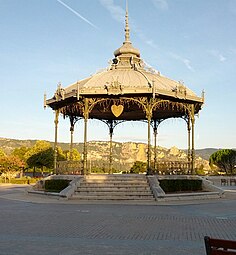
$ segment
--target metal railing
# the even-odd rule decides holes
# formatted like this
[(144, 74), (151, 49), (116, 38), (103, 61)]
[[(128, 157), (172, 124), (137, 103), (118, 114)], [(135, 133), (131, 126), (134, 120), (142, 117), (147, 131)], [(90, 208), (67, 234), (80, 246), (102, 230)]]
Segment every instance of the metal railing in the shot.
[(190, 167), (189, 162), (185, 161), (159, 161), (156, 163), (156, 167), (155, 171), (160, 174), (186, 174), (190, 173)]
[(78, 174), (78, 175), (82, 174), (83, 170), (83, 165), (81, 161), (73, 161), (70, 160), (66, 161), (58, 161), (57, 164), (56, 173), (59, 174), (71, 174), (75, 175)]

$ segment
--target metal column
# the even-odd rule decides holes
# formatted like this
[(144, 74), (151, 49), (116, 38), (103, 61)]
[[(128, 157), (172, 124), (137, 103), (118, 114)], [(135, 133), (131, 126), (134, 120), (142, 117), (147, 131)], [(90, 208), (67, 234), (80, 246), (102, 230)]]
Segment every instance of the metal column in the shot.
[(58, 149), (57, 145), (58, 131), (59, 115), (59, 110), (55, 110), (55, 117), (54, 121), (55, 127), (55, 132), (54, 147), (54, 174), (57, 174), (57, 159)]
[(153, 128), (154, 134), (154, 169), (156, 172), (157, 168), (157, 120), (154, 120), (154, 124)]
[(112, 151), (112, 144), (113, 128), (113, 121), (111, 120), (109, 124), (110, 124), (109, 128), (110, 140), (110, 148), (109, 163), (109, 174), (112, 174), (112, 160), (113, 162), (112, 158), (113, 160), (112, 156), (113, 158)]
[(147, 175), (151, 175), (152, 174), (151, 167), (151, 141), (150, 137), (151, 133), (151, 116), (149, 113), (147, 117), (148, 121), (148, 144), (147, 159)]
[(191, 170), (191, 174), (195, 174), (195, 150), (194, 137), (194, 133), (195, 117), (195, 112), (194, 105), (192, 105), (191, 124), (192, 122), (192, 154), (191, 152), (192, 159)]
[[(191, 168), (192, 169), (191, 165), (191, 143), (190, 145), (191, 141), (191, 119), (189, 115), (187, 121), (188, 138), (188, 149), (187, 153), (188, 161), (188, 171), (189, 173)], [(191, 169), (191, 173), (192, 171)]]
[(88, 104), (88, 100), (86, 97), (85, 101), (84, 114), (84, 142), (83, 159), (83, 174), (87, 175), (86, 174), (88, 173), (87, 162), (87, 125), (89, 114)]

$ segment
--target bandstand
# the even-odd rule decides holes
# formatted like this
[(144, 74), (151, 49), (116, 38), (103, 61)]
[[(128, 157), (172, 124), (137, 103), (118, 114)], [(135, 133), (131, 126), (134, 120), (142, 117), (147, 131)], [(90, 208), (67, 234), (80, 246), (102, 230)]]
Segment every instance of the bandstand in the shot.
[(153, 128), (154, 138), (154, 168), (157, 168), (157, 129), (159, 124), (163, 121), (170, 118), (183, 118), (186, 122), (188, 137), (188, 165), (190, 172), (194, 174), (195, 164), (194, 134), (195, 116), (201, 109), (204, 102), (204, 94), (200, 97), (180, 82), (175, 81), (163, 76), (157, 71), (146, 66), (144, 62), (140, 57), (140, 51), (132, 46), (130, 39), (130, 33), (128, 19), (128, 11), (126, 11), (125, 28), (125, 40), (122, 46), (115, 51), (113, 60), (108, 68), (85, 79), (79, 81), (64, 88), (59, 85), (53, 97), (49, 99), (45, 99), (45, 105), (53, 109), (55, 113), (55, 120), (54, 169), (56, 172), (57, 158), (57, 141), (58, 119), (60, 114), (70, 120), (71, 144), (71, 151), (73, 144), (73, 138), (74, 126), (77, 120), (84, 119), (84, 137), (83, 160), (83, 174), (88, 174), (87, 157), (87, 131), (88, 119), (96, 119), (104, 122), (109, 126), (110, 145), (109, 169), (112, 170), (112, 138), (114, 128), (120, 123), (126, 121), (143, 121), (147, 122), (147, 174), (152, 174), (151, 159), (151, 128)]

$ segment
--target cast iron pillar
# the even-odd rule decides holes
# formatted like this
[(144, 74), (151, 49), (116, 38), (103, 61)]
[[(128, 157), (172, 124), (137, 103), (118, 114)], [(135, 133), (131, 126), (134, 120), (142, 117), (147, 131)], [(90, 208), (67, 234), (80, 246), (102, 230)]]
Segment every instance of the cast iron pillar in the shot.
[(72, 160), (73, 158), (73, 140), (74, 126), (74, 118), (72, 117), (70, 117), (70, 125), (71, 123), (70, 130), (70, 152), (69, 156), (70, 154), (69, 159)]
[(157, 120), (154, 120), (153, 133), (154, 131), (154, 170), (157, 171)]
[(54, 147), (54, 174), (57, 174), (57, 160), (58, 148), (57, 144), (58, 132), (59, 114), (59, 110), (55, 110), (55, 117), (54, 121), (55, 127), (55, 132)]
[(151, 113), (147, 113), (148, 127), (148, 143), (147, 158), (147, 175), (151, 175), (152, 174), (151, 165), (151, 138), (150, 140), (151, 132)]
[(75, 123), (80, 119), (74, 116), (71, 116), (69, 117), (70, 121), (70, 149), (69, 156), (69, 160), (73, 160), (73, 143), (74, 131)]
[(110, 147), (109, 162), (109, 174), (112, 174), (112, 162), (113, 164), (112, 159), (113, 155), (112, 154), (112, 145), (113, 129), (114, 129), (113, 125), (113, 121), (111, 121), (113, 120), (109, 121), (109, 127), (110, 143)]
[(187, 153), (188, 159), (188, 172), (189, 172), (191, 168), (192, 170), (191, 163), (191, 143), (190, 145), (191, 141), (190, 143), (191, 139), (191, 119), (189, 115), (187, 121), (188, 138), (188, 149)]
[(83, 174), (85, 174), (86, 175), (88, 171), (87, 166), (87, 125), (89, 114), (88, 104), (88, 100), (86, 97), (85, 101), (84, 114), (84, 140), (83, 157)]
[(191, 157), (192, 155), (191, 170), (191, 174), (195, 174), (195, 149), (194, 145), (195, 147), (194, 140), (194, 133), (195, 117), (195, 112), (194, 105), (192, 105), (191, 124), (192, 122), (192, 152)]

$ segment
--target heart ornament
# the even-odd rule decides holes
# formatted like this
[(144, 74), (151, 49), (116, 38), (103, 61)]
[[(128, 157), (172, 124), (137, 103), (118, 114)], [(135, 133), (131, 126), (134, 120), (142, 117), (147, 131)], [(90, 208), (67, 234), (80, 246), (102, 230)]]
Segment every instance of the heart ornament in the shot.
[(111, 108), (111, 110), (113, 114), (115, 117), (119, 117), (122, 113), (124, 109), (123, 105), (112, 105)]

